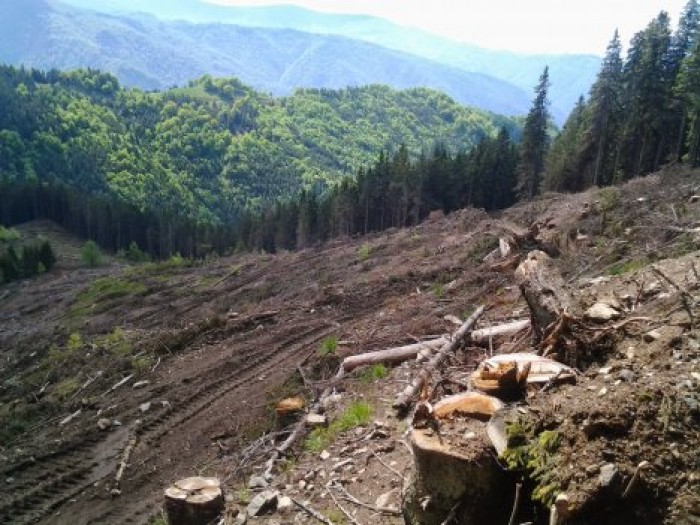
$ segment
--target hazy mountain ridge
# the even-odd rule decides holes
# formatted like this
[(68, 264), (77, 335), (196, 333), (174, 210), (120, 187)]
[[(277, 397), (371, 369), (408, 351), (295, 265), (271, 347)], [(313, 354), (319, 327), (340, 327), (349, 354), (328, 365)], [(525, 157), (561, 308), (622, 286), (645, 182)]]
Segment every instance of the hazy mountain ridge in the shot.
[[(509, 82), (522, 89), (529, 95), (545, 65), (549, 65), (552, 82), (550, 93), (553, 115), (559, 123), (567, 116), (581, 94), (586, 96), (600, 66), (601, 58), (593, 55), (533, 55), (491, 50), (468, 44), (456, 42), (415, 28), (404, 27), (376, 17), (357, 15), (345, 15), (316, 12), (299, 7), (286, 5), (261, 7), (221, 6), (206, 3), (200, 0), (146, 0), (139, 3), (139, 10), (173, 20), (187, 20), (199, 23), (217, 21), (252, 27), (289, 28), (312, 33), (340, 35), (369, 42), (471, 72), (477, 72)], [(94, 0), (62, 0), (74, 5), (113, 12), (127, 12), (122, 0), (110, 0), (101, 3)]]
[[(396, 88), (423, 86), (443, 91), (462, 103), (504, 114), (521, 114), (527, 111), (531, 95), (510, 84), (482, 74), (471, 73), (374, 45), (341, 37), (316, 35), (287, 29), (264, 29), (218, 24), (200, 24), (159, 20), (150, 15), (127, 16), (83, 10), (56, 2), (30, 0), (19, 9), (6, 6), (0, 8), (0, 32), (10, 36), (0, 42), (0, 61), (46, 69), (53, 68), (63, 69), (93, 67), (114, 73), (124, 84), (150, 89), (162, 89), (175, 85), (184, 85), (191, 79), (207, 74), (224, 77), (235, 76), (254, 87), (279, 95), (287, 95), (298, 87), (337, 88), (373, 84), (386, 84)], [(21, 38), (28, 31), (37, 38)]]

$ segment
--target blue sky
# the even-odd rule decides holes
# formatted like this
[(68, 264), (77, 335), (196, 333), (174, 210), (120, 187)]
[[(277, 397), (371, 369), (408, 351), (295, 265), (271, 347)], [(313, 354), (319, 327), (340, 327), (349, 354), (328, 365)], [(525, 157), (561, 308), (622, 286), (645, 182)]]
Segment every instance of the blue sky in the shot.
[(292, 4), (327, 12), (367, 14), (386, 18), (403, 25), (421, 28), (458, 41), (467, 42), (494, 49), (506, 49), (526, 53), (589, 53), (602, 55), (615, 29), (619, 28), (623, 44), (628, 43), (634, 33), (644, 28), (650, 20), (662, 10), (669, 12), (675, 24), (680, 13), (687, 0), (665, 0), (657, 1), (635, 0), (384, 0), (296, 0), (286, 2), (282, 0), (205, 0), (211, 3), (235, 5), (261, 5)]

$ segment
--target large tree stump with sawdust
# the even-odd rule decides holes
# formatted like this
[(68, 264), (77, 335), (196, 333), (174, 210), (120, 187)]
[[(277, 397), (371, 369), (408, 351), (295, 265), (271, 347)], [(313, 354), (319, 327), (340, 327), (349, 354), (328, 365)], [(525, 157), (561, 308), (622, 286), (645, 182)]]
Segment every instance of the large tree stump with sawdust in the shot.
[(165, 490), (165, 509), (169, 525), (204, 525), (212, 523), (221, 515), (225, 506), (220, 482), (217, 478), (189, 477), (178, 481)]

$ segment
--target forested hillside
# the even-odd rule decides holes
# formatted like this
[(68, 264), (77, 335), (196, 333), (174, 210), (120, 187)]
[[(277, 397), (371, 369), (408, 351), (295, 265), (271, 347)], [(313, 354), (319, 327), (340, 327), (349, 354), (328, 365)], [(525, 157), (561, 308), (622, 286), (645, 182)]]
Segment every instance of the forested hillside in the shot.
[[(236, 224), (243, 210), (259, 210), (279, 198), (294, 196), (303, 188), (315, 191), (374, 162), (382, 151), (395, 152), (402, 143), (413, 157), (431, 151), (437, 142), (449, 152), (466, 151), (486, 137), (495, 136), (503, 124), (514, 132), (514, 122), (459, 105), (445, 95), (421, 88), (399, 92), (379, 86), (341, 90), (300, 90), (290, 97), (278, 99), (256, 92), (234, 79), (202, 78), (186, 87), (155, 94), (121, 88), (113, 76), (96, 71), (44, 72), (2, 67), (0, 75), (0, 179), (5, 187), (0, 219), (6, 223), (31, 218), (15, 204), (26, 200), (37, 203), (27, 210), (56, 201), (51, 210), (74, 210), (66, 215), (87, 216), (76, 225), (92, 223), (107, 201), (130, 207), (114, 215), (152, 214), (148, 222), (166, 223), (166, 217), (208, 226)], [(107, 246), (117, 248), (127, 240), (126, 230), (143, 230), (142, 219), (125, 221), (135, 226), (124, 226), (119, 242), (117, 232), (99, 239)], [(47, 189), (25, 188), (35, 182), (61, 183), (69, 187), (49, 194)], [(96, 226), (84, 226), (78, 230), (85, 235), (95, 235)], [(68, 205), (82, 195), (85, 201)], [(160, 251), (168, 253), (169, 242)]]
[(300, 87), (341, 89), (350, 86), (382, 84), (396, 88), (427, 87), (445, 92), (460, 103), (507, 115), (525, 114), (529, 102), (527, 93), (515, 85), (482, 73), (458, 68), (362, 41), (290, 30), (240, 26), (220, 23), (220, 19), (213, 18), (207, 23), (190, 23), (179, 20), (162, 20), (142, 13), (108, 14), (80, 9), (51, 0), (23, 0), (0, 3), (0, 61), (11, 65), (64, 70), (90, 67), (114, 74), (123, 85), (150, 90), (186, 85), (190, 80), (209, 74), (215, 77), (235, 77), (254, 88), (279, 96), (288, 96)]

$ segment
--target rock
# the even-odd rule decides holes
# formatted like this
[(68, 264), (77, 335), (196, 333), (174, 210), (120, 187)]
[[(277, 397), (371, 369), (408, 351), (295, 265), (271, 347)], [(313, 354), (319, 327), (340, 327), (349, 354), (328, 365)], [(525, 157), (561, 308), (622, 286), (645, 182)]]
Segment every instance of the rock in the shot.
[(327, 420), (326, 416), (314, 413), (306, 414), (305, 421), (305, 425), (312, 428), (319, 427), (323, 427), (327, 426)]
[(291, 498), (287, 496), (282, 496), (278, 498), (277, 505), (277, 512), (283, 514), (287, 514), (292, 510), (293, 506), (293, 502)]
[(233, 525), (245, 525), (247, 522), (247, 513), (245, 512), (239, 512), (236, 516), (232, 522)]
[(616, 319), (620, 317), (620, 312), (606, 303), (598, 302), (593, 305), (585, 312), (585, 316), (589, 319), (598, 322), (605, 322)]
[(618, 374), (619, 379), (620, 379), (626, 382), (631, 383), (635, 380), (635, 375), (631, 370), (625, 369), (621, 370)]
[(463, 437), (464, 440), (471, 440), (476, 439), (477, 436), (475, 432), (466, 432)]
[(613, 463), (609, 463), (604, 465), (600, 469), (600, 473), (598, 479), (600, 486), (604, 488), (612, 487), (618, 476), (618, 472), (616, 467)]
[(608, 392), (608, 389), (605, 387), (604, 387), (599, 390), (597, 395), (600, 397), (601, 397), (605, 396)]
[(655, 329), (645, 333), (643, 336), (644, 341), (648, 343), (650, 343), (660, 338), (661, 336), (660, 332)]
[(151, 402), (147, 402), (140, 405), (139, 406), (140, 411), (143, 413), (149, 411), (152, 405), (152, 403)]
[(267, 481), (264, 477), (255, 475), (250, 478), (248, 485), (248, 488), (253, 489), (266, 489), (269, 485)]
[(319, 456), (321, 460), (325, 461), (328, 460), (331, 456), (331, 455), (327, 450), (323, 450), (320, 454)]
[(142, 388), (149, 385), (150, 383), (150, 381), (146, 380), (141, 380), (143, 381), (139, 381), (133, 384), (133, 388), (135, 389)]
[(100, 418), (97, 422), (97, 426), (100, 430), (104, 431), (108, 429), (112, 424), (111, 420), (107, 418)]
[(375, 506), (381, 508), (385, 508), (389, 505), (390, 500), (394, 493), (394, 490), (392, 490), (380, 495), (375, 501)]
[(325, 411), (327, 411), (332, 408), (338, 405), (342, 398), (341, 394), (332, 394), (322, 399), (321, 403)]
[(590, 465), (585, 469), (586, 473), (590, 475), (594, 475), (598, 473), (599, 471), (599, 467), (596, 465)]
[(251, 516), (258, 516), (270, 510), (276, 506), (278, 498), (277, 493), (269, 490), (267, 490), (257, 494), (249, 503), (246, 509), (246, 513)]

